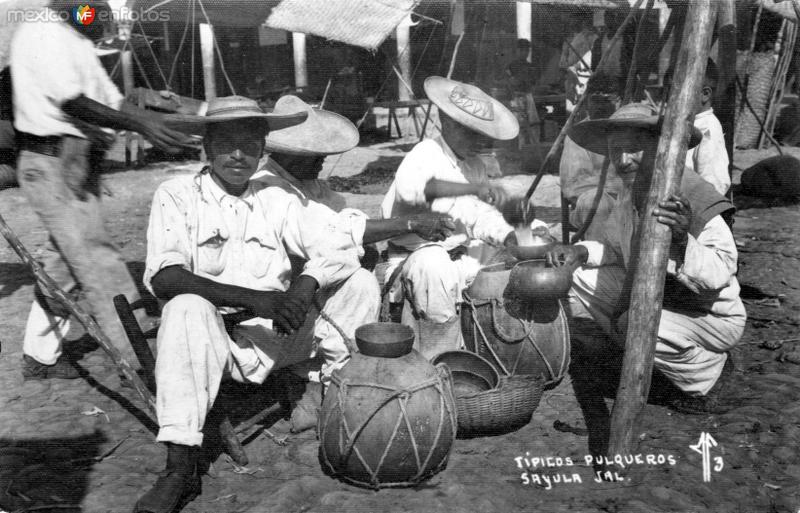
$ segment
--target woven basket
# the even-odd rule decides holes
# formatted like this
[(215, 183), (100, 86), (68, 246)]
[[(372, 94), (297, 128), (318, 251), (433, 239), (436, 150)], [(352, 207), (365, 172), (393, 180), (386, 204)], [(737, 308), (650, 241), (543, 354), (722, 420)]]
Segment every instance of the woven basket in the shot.
[(501, 378), (499, 386), (487, 391), (456, 397), (457, 419), (458, 426), (457, 438), (469, 438), (480, 436), (505, 434), (527, 425), (541, 398), (544, 388), (543, 377), (530, 375), (514, 375)]
[(745, 149), (753, 148), (757, 146), (761, 128), (758, 119), (765, 121), (767, 112), (777, 60), (777, 56), (773, 51), (768, 52), (752, 53), (748, 67), (745, 71), (748, 60), (746, 52), (740, 51), (737, 56), (737, 74), (739, 82), (743, 85), (747, 82), (747, 98), (758, 116), (757, 119), (746, 105), (741, 97), (741, 92), (737, 87), (737, 104), (735, 126), (735, 147)]

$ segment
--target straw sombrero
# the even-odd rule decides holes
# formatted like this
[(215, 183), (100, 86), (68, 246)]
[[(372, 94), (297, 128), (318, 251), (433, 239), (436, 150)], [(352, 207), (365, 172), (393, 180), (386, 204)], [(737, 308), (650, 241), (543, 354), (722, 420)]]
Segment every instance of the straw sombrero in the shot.
[(204, 115), (168, 114), (162, 116), (166, 125), (177, 130), (192, 134), (204, 134), (207, 126), (213, 123), (250, 119), (262, 120), (270, 130), (278, 130), (299, 124), (306, 119), (307, 113), (299, 109), (293, 112), (285, 111), (280, 113), (266, 112), (260, 108), (255, 100), (241, 96), (216, 97), (208, 102)]
[(424, 89), (428, 98), (443, 112), (451, 118), (470, 129), (497, 140), (508, 140), (513, 139), (519, 134), (519, 124), (514, 114), (501, 103), (475, 86), (451, 80), (437, 76), (431, 76), (424, 81)]
[(278, 99), (272, 114), (278, 114), (298, 112), (305, 112), (308, 116), (304, 122), (283, 130), (272, 132), (267, 136), (265, 148), (267, 152), (273, 152), (297, 155), (326, 155), (343, 153), (355, 147), (359, 141), (359, 132), (355, 125), (343, 116), (329, 111), (313, 108), (295, 95), (287, 95)]
[[(609, 118), (583, 121), (570, 128), (567, 135), (576, 143), (589, 151), (607, 156), (608, 150), (607, 141), (612, 138), (618, 141), (626, 142), (630, 145), (629, 150), (634, 151), (642, 150), (648, 142), (660, 135), (661, 131), (661, 121), (649, 105), (641, 103), (633, 103), (622, 106)], [(689, 128), (689, 137), (688, 148), (692, 148), (698, 145), (702, 139), (702, 133), (688, 122)]]

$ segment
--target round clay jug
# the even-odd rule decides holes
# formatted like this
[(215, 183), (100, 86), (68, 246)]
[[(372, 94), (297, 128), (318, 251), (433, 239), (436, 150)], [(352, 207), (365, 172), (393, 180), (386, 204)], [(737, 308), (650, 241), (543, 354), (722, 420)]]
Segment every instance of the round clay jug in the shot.
[(507, 294), (524, 301), (535, 302), (544, 299), (553, 299), (566, 298), (572, 283), (572, 269), (566, 266), (558, 267), (549, 267), (544, 259), (532, 259), (520, 262), (514, 266), (509, 275), (509, 282), (506, 290)]
[(569, 368), (570, 341), (566, 315), (559, 299), (544, 298), (531, 302), (521, 302), (508, 293), (510, 275), (517, 262), (485, 266), (464, 294), (464, 303), (461, 309), (461, 320), (462, 332), (466, 348), (489, 360), (502, 373), (508, 375), (542, 375), (547, 386), (559, 381)]
[(319, 418), (320, 457), (323, 464), (331, 474), (349, 483), (376, 489), (387, 487), (414, 486), (444, 469), (456, 435), (456, 409), (451, 377), (445, 365), (434, 366), (412, 347), (414, 338), (412, 329), (399, 323), (373, 323), (359, 327), (355, 332), (358, 351), (343, 368), (334, 372), (323, 402)]

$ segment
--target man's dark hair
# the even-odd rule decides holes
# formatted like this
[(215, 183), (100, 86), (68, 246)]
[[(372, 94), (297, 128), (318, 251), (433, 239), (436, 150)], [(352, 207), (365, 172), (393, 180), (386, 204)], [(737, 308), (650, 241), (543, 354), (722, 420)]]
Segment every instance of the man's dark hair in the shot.
[(517, 42), (517, 48), (520, 49), (530, 49), (531, 47), (531, 42), (527, 39), (518, 39)]

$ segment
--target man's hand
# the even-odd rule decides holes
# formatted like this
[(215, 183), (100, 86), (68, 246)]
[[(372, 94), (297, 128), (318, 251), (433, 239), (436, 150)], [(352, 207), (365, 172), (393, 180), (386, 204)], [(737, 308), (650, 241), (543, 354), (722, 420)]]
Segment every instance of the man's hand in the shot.
[(190, 138), (181, 132), (168, 128), (164, 123), (157, 119), (153, 118), (146, 118), (138, 121), (138, 127), (137, 131), (154, 145), (161, 150), (171, 154), (176, 154), (180, 152), (182, 148), (192, 147)]
[(450, 216), (445, 214), (431, 212), (418, 214), (409, 217), (407, 223), (408, 229), (422, 238), (426, 240), (438, 242), (444, 240), (452, 234), (456, 227), (454, 222)]
[(508, 195), (504, 189), (500, 187), (487, 184), (481, 184), (479, 188), (477, 195), (479, 199), (491, 205), (496, 206), (504, 205), (508, 199)]
[(688, 234), (690, 225), (692, 218), (692, 211), (688, 199), (677, 193), (670, 196), (668, 200), (659, 203), (658, 208), (654, 209), (653, 214), (657, 218), (658, 222), (671, 228), (673, 243), (685, 246), (688, 240)]
[(274, 330), (281, 336), (293, 335), (304, 323), (308, 312), (313, 302), (314, 295), (318, 286), (315, 279), (302, 275), (293, 282), (288, 291), (284, 292), (259, 292), (255, 293), (248, 308), (257, 316), (274, 320)]
[(569, 245), (557, 244), (554, 248), (547, 252), (545, 256), (547, 263), (553, 267), (571, 267), (576, 268), (586, 263), (588, 259), (589, 255), (587, 248), (580, 245)]

